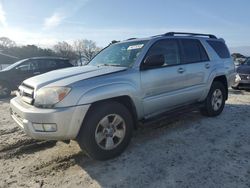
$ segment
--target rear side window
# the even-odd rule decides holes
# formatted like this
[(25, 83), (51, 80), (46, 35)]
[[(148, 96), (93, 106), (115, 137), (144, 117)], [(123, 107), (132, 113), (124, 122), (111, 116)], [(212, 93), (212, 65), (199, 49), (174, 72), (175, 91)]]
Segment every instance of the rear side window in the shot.
[(202, 45), (199, 40), (193, 39), (181, 39), (182, 53), (182, 59), (183, 63), (193, 63), (200, 62), (209, 61), (208, 55), (207, 54), (203, 46)]
[(43, 65), (44, 65), (45, 70), (46, 69), (50, 69), (48, 70), (53, 69), (57, 68), (57, 65), (56, 60), (46, 60)]
[(230, 53), (224, 42), (218, 41), (207, 41), (208, 43), (214, 50), (218, 55), (219, 57), (224, 59), (226, 58), (230, 58)]
[(70, 67), (72, 66), (69, 62), (68, 60), (58, 60), (57, 63), (59, 68)]

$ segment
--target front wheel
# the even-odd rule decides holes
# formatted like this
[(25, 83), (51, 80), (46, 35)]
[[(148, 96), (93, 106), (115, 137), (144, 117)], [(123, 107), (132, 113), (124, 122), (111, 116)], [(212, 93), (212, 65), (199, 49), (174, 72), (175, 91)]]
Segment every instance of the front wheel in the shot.
[(78, 135), (77, 140), (80, 147), (87, 152), (90, 157), (97, 160), (105, 160), (113, 158), (121, 154), (125, 149), (131, 140), (133, 128), (133, 122), (131, 114), (125, 106), (117, 102), (110, 101), (108, 102), (103, 102), (95, 105), (90, 109)]
[(202, 114), (210, 117), (217, 116), (223, 111), (225, 105), (226, 95), (226, 89), (224, 85), (220, 82), (218, 82), (214, 81), (212, 85), (209, 92), (207, 97), (204, 102), (204, 106), (201, 108), (201, 112)]

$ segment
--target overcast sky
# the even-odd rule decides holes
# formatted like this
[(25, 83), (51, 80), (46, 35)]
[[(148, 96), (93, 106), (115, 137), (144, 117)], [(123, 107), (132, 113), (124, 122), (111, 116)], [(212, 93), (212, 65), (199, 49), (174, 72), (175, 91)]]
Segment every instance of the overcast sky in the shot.
[(58, 41), (64, 40), (70, 42), (75, 39), (90, 39), (96, 41), (99, 46), (105, 46), (112, 40), (121, 40), (133, 37), (144, 37), (164, 33), (170, 31), (177, 31), (196, 32), (211, 33), (224, 38), (230, 47), (244, 46), (250, 46), (250, 0), (211, 0), (207, 1), (197, 0), (156, 0), (152, 1), (140, 0), (38, 0), (0, 0), (0, 36), (6, 36), (14, 40), (19, 44), (34, 44), (49, 47)]

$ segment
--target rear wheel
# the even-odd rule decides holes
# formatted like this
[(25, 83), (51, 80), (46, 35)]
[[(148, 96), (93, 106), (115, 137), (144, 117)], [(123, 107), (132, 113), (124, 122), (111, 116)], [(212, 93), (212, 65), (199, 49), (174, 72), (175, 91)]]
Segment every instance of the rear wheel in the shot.
[(223, 111), (225, 103), (226, 97), (226, 89), (223, 83), (215, 81), (212, 85), (209, 92), (207, 97), (205, 101), (204, 102), (204, 107), (201, 108), (201, 112), (203, 115), (210, 116), (210, 117), (217, 116)]
[(11, 92), (11, 91), (8, 84), (5, 82), (0, 81), (0, 98), (5, 98), (10, 96)]
[(130, 142), (132, 136), (133, 126), (132, 116), (126, 107), (119, 103), (115, 102), (103, 102), (93, 106), (88, 113), (86, 118), (80, 130), (77, 140), (81, 148), (86, 151), (91, 158), (98, 160), (105, 160), (116, 157), (122, 153)]

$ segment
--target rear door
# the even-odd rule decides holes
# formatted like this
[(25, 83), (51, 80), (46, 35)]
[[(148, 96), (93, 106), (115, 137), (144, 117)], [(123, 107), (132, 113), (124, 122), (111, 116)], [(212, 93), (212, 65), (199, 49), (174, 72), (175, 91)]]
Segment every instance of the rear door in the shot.
[(52, 59), (49, 59), (45, 60), (39, 60), (42, 61), (41, 64), (41, 73), (43, 73), (58, 69), (69, 67), (70, 67), (74, 66), (67, 61), (68, 60)]
[(58, 66), (57, 63), (57, 61), (53, 59), (42, 59), (44, 60), (39, 60), (40, 62), (39, 61), (41, 69), (40, 70), (41, 73), (45, 73), (53, 70), (56, 70)]
[(144, 70), (141, 70), (141, 84), (143, 95), (143, 99), (144, 113), (146, 117), (149, 116), (155, 115), (164, 111), (166, 111), (185, 102), (186, 101), (185, 94), (182, 90), (186, 88), (185, 81), (186, 77), (185, 70), (185, 65), (180, 65), (180, 51), (177, 39), (165, 39), (159, 41), (152, 45), (147, 54), (145, 58), (152, 55), (164, 55), (165, 59), (165, 63), (162, 67)]
[(203, 46), (199, 40), (197, 39), (180, 39), (181, 48), (182, 56), (182, 63), (186, 65), (186, 86), (188, 91), (186, 97), (189, 98), (190, 103), (193, 102), (197, 101), (201, 97), (204, 92), (204, 90), (206, 87), (206, 82), (208, 77), (209, 77), (212, 67), (211, 63), (207, 54)]

